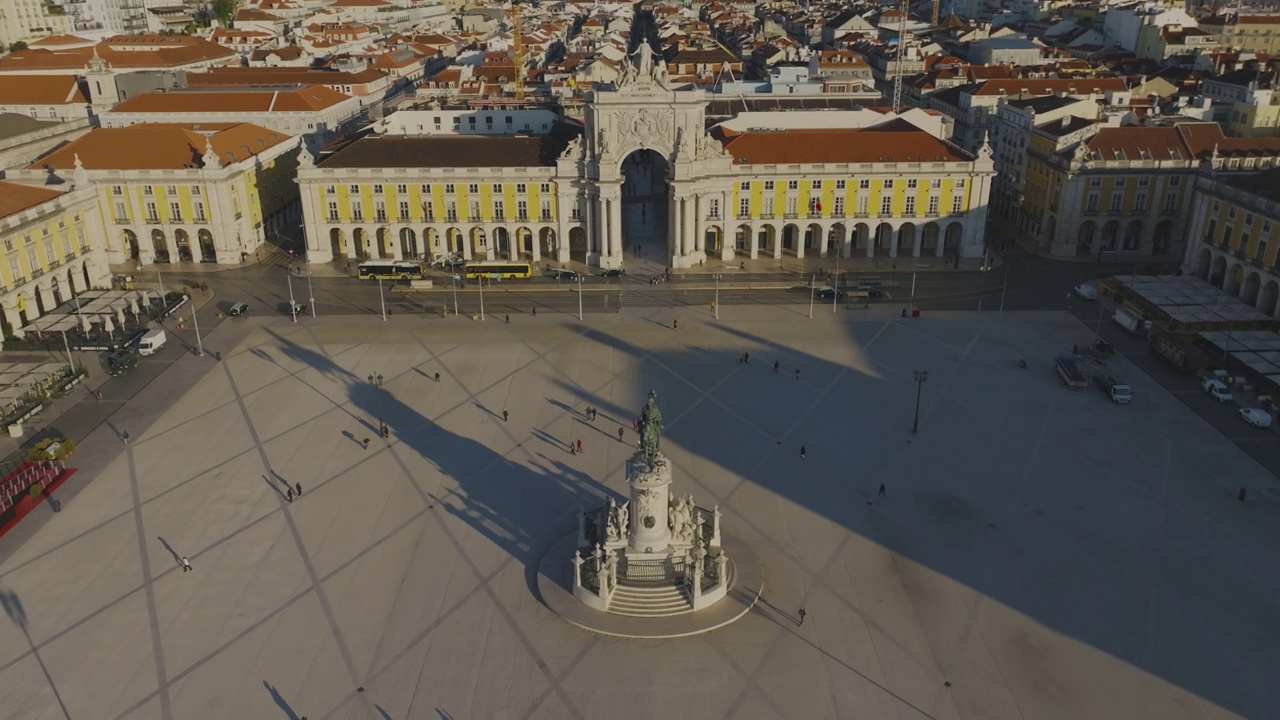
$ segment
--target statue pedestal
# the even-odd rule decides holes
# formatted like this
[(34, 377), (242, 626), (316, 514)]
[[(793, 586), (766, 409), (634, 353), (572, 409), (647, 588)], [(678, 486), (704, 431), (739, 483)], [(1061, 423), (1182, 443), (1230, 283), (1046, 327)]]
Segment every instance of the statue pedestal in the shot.
[(651, 463), (640, 453), (636, 453), (627, 463), (627, 480), (630, 487), (630, 525), (628, 537), (629, 545), (633, 552), (648, 554), (652, 553), (665, 554), (671, 539), (671, 529), (669, 523), (669, 489), (672, 478), (672, 470), (669, 462), (662, 453), (656, 452)]

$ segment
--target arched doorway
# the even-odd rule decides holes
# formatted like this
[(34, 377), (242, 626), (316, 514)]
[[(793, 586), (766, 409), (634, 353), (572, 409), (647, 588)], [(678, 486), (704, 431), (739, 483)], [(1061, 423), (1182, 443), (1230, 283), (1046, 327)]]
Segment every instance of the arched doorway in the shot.
[(518, 254), (510, 241), (510, 235), (508, 230), (504, 227), (496, 227), (493, 233), (495, 246), (494, 250), (499, 259), (518, 260)]
[(340, 228), (333, 228), (330, 232), (330, 237), (331, 253), (335, 259), (345, 256), (343, 232)]
[(1219, 256), (1213, 259), (1210, 272), (1208, 278), (1208, 282), (1216, 287), (1221, 288), (1223, 287), (1226, 274), (1226, 258)]
[(551, 228), (542, 228), (539, 232), (539, 251), (542, 258), (545, 259), (557, 258), (558, 252), (556, 232)]
[(362, 228), (357, 228), (353, 230), (353, 250), (357, 260), (368, 260), (367, 236), (366, 231)]
[(211, 232), (207, 229), (200, 229), (198, 232), (198, 240), (201, 256), (201, 262), (208, 263), (217, 263), (216, 251), (213, 238)]
[(1241, 288), (1244, 280), (1244, 266), (1236, 262), (1227, 272), (1223, 290), (1235, 296), (1239, 297)]
[(958, 222), (953, 222), (946, 227), (944, 243), (945, 244), (944, 251), (951, 256), (958, 259), (961, 252), (961, 248), (963, 232), (963, 225)]
[(823, 234), (821, 226), (815, 223), (811, 223), (806, 228), (803, 239), (803, 248), (807, 254), (816, 249), (822, 250), (818, 246), (821, 241)]
[(380, 227), (376, 229), (375, 235), (378, 255), (378, 259), (387, 259), (392, 257), (392, 250), (389, 237), (389, 228), (385, 227)]
[(1153, 234), (1152, 255), (1166, 255), (1170, 254), (1173, 227), (1172, 221), (1164, 220), (1157, 224)]
[(581, 227), (572, 227), (569, 232), (569, 241), (570, 259), (579, 262), (585, 262), (587, 251), (587, 242), (585, 230)]
[(859, 223), (854, 226), (852, 241), (853, 250), (857, 251), (869, 257), (873, 252), (870, 245), (871, 239), (871, 229), (869, 225), (865, 223)]
[(193, 257), (190, 245), (190, 241), (188, 233), (182, 229), (175, 230), (175, 244), (179, 262), (191, 262)]
[(526, 227), (518, 227), (515, 233), (515, 245), (517, 253), (531, 257), (533, 252), (533, 235), (531, 230)]
[(915, 225), (911, 223), (905, 223), (899, 228), (898, 235), (898, 256), (915, 256), (916, 229)]
[(399, 237), (401, 257), (408, 259), (417, 259), (420, 257), (416, 233), (413, 229), (405, 227), (400, 230)]
[(620, 169), (623, 179), (621, 189), (623, 247), (617, 248), (624, 254), (633, 254), (666, 264), (670, 263), (673, 247), (679, 246), (667, 241), (668, 218), (668, 167), (665, 157), (653, 150), (641, 147), (623, 158)]
[(457, 228), (451, 227), (446, 230), (446, 237), (447, 251), (452, 255), (456, 257), (469, 257), (466, 253), (467, 246), (462, 231)]
[(848, 254), (845, 247), (846, 243), (846, 231), (845, 226), (841, 223), (835, 223), (828, 232), (828, 254), (842, 255), (847, 256)]
[(769, 223), (761, 227), (758, 233), (757, 251), (762, 251), (769, 257), (781, 254), (775, 251), (777, 247), (777, 232), (775, 227)]
[(1142, 222), (1138, 220), (1133, 220), (1128, 225), (1125, 234), (1123, 244), (1123, 250), (1126, 252), (1137, 252), (1140, 248), (1142, 226)]
[(938, 256), (938, 239), (940, 231), (937, 223), (931, 222), (922, 227), (922, 255)]
[(140, 258), (140, 249), (138, 240), (136, 234), (130, 230), (123, 230), (123, 238), (126, 251), (129, 258), (137, 262)]
[(879, 256), (884, 249), (886, 252), (893, 240), (893, 228), (887, 223), (882, 223), (877, 226), (874, 241), (874, 254)]
[(428, 227), (423, 229), (422, 233), (423, 243), (423, 254), (433, 256), (443, 253), (440, 243), (439, 232), (434, 228)]
[(154, 254), (156, 263), (161, 263), (168, 264), (170, 261), (170, 256), (165, 235), (163, 231), (159, 229), (153, 229), (151, 234)]
[(785, 224), (782, 230), (782, 243), (784, 252), (794, 255), (797, 254), (799, 235), (799, 230), (797, 226), (793, 224)]
[(1102, 242), (1097, 254), (1116, 251), (1119, 231), (1119, 223), (1113, 220), (1106, 223), (1103, 228), (1102, 233)]
[(736, 229), (735, 234), (734, 249), (739, 252), (750, 254), (751, 250), (750, 245), (750, 240), (752, 232), (750, 226), (746, 225), (739, 225)]
[(716, 255), (717, 257), (722, 251), (722, 231), (720, 227), (713, 225), (706, 229), (704, 237), (704, 249), (708, 256)]
[(476, 227), (471, 229), (471, 248), (472, 256), (483, 255), (487, 258), (489, 257), (488, 237), (483, 228)]
[(92, 284), (88, 267), (88, 263), (87, 261), (81, 265), (81, 271), (83, 278), (83, 289), (92, 289)]

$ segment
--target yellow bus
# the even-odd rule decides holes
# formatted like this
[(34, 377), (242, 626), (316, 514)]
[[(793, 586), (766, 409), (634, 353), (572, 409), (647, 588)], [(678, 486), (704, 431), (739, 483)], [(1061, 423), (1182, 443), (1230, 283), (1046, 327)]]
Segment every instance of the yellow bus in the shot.
[(383, 279), (390, 280), (413, 279), (422, 279), (425, 273), (423, 265), (416, 261), (387, 261), (362, 262), (358, 267), (358, 278), (363, 279)]
[(532, 273), (532, 264), (528, 262), (479, 261), (481, 262), (469, 262), (465, 265), (464, 272), (466, 279), (486, 278), (490, 279), (505, 278), (529, 278)]

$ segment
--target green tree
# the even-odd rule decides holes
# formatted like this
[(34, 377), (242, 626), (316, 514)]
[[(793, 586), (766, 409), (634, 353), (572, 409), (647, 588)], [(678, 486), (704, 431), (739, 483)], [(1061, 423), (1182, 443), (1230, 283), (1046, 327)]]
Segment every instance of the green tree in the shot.
[(10, 52), (15, 52), (27, 49), (29, 45), (23, 41), (18, 41), (11, 44), (8, 48)]
[(229, 26), (236, 13), (237, 8), (237, 4), (236, 0), (214, 0), (211, 9), (213, 17), (219, 20), (225, 26)]

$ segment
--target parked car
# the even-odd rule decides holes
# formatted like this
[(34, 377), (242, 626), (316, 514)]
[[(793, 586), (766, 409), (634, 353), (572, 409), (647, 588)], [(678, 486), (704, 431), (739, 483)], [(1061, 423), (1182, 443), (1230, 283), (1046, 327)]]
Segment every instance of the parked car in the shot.
[(295, 302), (291, 302), (289, 310), (290, 314), (295, 316), (304, 314), (306, 310), (306, 305)]
[(1073, 292), (1078, 296), (1086, 300), (1097, 300), (1098, 296), (1098, 291), (1096, 287), (1090, 283), (1086, 282), (1078, 285), (1073, 288)]
[(242, 316), (247, 312), (248, 306), (246, 303), (238, 302), (231, 306), (228, 312), (229, 316)]
[(625, 270), (622, 268), (615, 268), (613, 269), (609, 269), (604, 271), (601, 275), (606, 278), (620, 278), (625, 274)]
[(550, 278), (551, 277), (558, 280), (575, 280), (579, 277), (577, 271), (566, 268), (556, 268), (549, 271)]
[(1239, 411), (1240, 416), (1249, 424), (1259, 428), (1269, 428), (1272, 424), (1273, 419), (1271, 413), (1267, 410), (1259, 408), (1241, 408)]
[(856, 290), (860, 293), (865, 293), (865, 296), (872, 299), (882, 299), (886, 297), (886, 292), (877, 287), (867, 286), (859, 286)]
[(1201, 385), (1202, 389), (1212, 397), (1220, 402), (1229, 402), (1233, 400), (1233, 396), (1230, 390), (1224, 382), (1211, 377), (1203, 380)]
[(834, 299), (839, 300), (845, 298), (845, 292), (830, 286), (825, 286), (817, 290), (817, 297), (820, 299), (829, 300)]
[(139, 359), (139, 355), (137, 351), (130, 347), (124, 347), (107, 356), (106, 361), (107, 368), (110, 375), (115, 376), (121, 375), (127, 372), (136, 366)]

